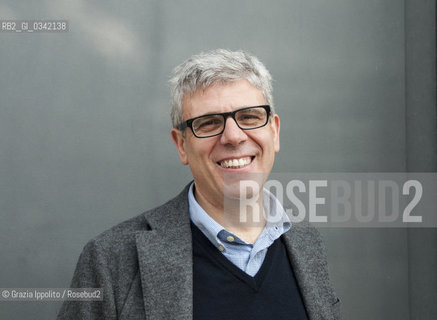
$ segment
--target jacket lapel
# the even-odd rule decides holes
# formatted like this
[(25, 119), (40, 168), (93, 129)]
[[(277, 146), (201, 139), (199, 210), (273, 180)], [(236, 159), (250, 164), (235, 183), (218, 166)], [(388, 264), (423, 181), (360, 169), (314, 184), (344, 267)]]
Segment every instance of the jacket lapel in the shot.
[(332, 310), (332, 305), (337, 301), (336, 297), (331, 288), (327, 268), (327, 262), (320, 235), (314, 227), (304, 223), (295, 223), (289, 231), (284, 234), (285, 243), (296, 279), (299, 286), (308, 316), (310, 320), (326, 320), (335, 319)]
[(193, 288), (192, 247), (190, 223), (188, 210), (187, 187), (180, 195), (163, 206), (145, 213), (145, 217), (152, 230), (139, 232), (136, 237), (140, 276), (143, 293), (144, 305), (147, 319), (192, 319), (192, 294)]

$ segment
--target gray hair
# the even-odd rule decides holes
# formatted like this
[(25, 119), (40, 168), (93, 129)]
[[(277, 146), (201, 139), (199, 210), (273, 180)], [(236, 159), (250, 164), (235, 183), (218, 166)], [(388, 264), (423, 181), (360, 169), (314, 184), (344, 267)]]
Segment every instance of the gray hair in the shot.
[(266, 67), (260, 62), (258, 58), (243, 51), (231, 51), (223, 49), (214, 50), (194, 55), (174, 69), (172, 77), (169, 81), (171, 89), (171, 98), (172, 96), (171, 114), (172, 124), (175, 129), (183, 120), (183, 115), (182, 102), (185, 94), (192, 94), (199, 88), (205, 89), (215, 83), (225, 83), (245, 79), (262, 92), (267, 104), (269, 104), (273, 114), (274, 112), (272, 89), (272, 78)]

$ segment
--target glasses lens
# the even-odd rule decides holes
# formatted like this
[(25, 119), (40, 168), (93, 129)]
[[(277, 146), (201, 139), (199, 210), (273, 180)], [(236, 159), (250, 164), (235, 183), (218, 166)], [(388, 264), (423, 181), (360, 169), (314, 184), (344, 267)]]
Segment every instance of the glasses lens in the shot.
[(263, 107), (255, 107), (253, 108), (249, 108), (238, 111), (235, 116), (239, 126), (244, 129), (251, 129), (259, 127), (264, 125), (267, 123), (268, 115), (266, 111)]
[(200, 137), (213, 135), (218, 133), (222, 131), (224, 123), (224, 120), (222, 115), (214, 115), (208, 116), (209, 115), (195, 119), (192, 124), (193, 131), (194, 131), (196, 135)]

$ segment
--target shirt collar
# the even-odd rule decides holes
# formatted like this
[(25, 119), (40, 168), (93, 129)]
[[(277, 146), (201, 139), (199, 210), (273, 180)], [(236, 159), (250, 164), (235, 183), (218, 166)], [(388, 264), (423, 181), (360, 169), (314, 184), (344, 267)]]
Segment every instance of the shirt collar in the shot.
[[(219, 238), (219, 233), (223, 231), (232, 235), (236, 238), (239, 238), (228, 231), (206, 213), (196, 200), (194, 196), (194, 181), (189, 188), (188, 196), (190, 219), (216, 247), (223, 245), (222, 241)], [(271, 193), (265, 189), (263, 191), (263, 204), (265, 211), (267, 214), (267, 223), (263, 233), (267, 232), (270, 236), (277, 238), (291, 228), (291, 223), (282, 206), (278, 199)]]

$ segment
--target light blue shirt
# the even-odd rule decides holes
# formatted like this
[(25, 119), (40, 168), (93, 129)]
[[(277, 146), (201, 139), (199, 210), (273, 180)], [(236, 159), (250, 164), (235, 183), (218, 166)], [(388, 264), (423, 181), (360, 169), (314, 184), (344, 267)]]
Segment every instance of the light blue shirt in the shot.
[(234, 234), (228, 231), (207, 214), (195, 199), (193, 191), (194, 182), (192, 183), (189, 190), (188, 196), (190, 219), (202, 232), (221, 253), (235, 265), (252, 277), (258, 272), (265, 258), (268, 249), (273, 243), (277, 239), (291, 228), (291, 223), (284, 210), (280, 202), (268, 190), (264, 189), (263, 194), (263, 203), (264, 209), (267, 215), (267, 222), (262, 232), (254, 244), (247, 243)]

